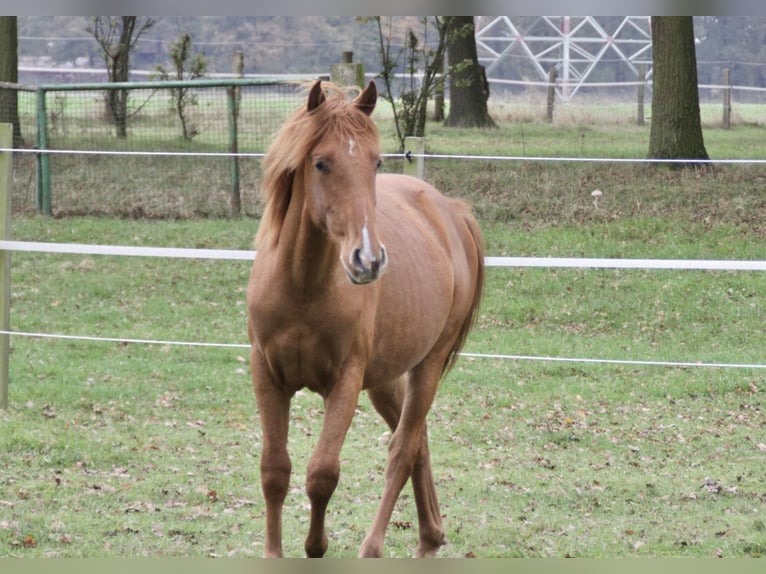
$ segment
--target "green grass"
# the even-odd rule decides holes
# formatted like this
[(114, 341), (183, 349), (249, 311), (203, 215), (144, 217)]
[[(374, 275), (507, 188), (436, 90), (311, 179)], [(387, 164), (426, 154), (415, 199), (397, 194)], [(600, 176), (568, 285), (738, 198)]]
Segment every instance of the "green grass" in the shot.
[[(761, 371), (463, 359), (444, 382), (430, 418), (434, 467), (449, 542), (440, 555), (489, 557), (764, 556), (763, 381)], [(247, 350), (12, 338), (10, 408), (0, 415), (4, 431), (0, 436), (0, 555), (80, 557), (141, 556), (259, 556), (263, 541), (263, 509), (258, 476), (260, 431), (247, 368)], [(469, 340), (467, 351), (572, 357), (739, 362), (762, 362), (765, 279), (760, 273), (740, 273), (491, 269), (479, 324)], [(23, 331), (168, 340), (246, 343), (244, 289), (250, 268), (248, 263), (16, 253), (13, 262), (12, 328)], [(484, 222), (489, 254), (759, 258), (763, 239), (733, 224), (627, 217), (584, 224)], [(14, 223), (15, 239), (249, 249), (256, 222), (248, 219), (171, 221), (19, 218)], [(330, 508), (330, 556), (354, 556), (374, 513), (382, 488), (386, 430), (364, 396), (342, 454), (342, 480)], [(307, 392), (294, 400), (290, 441), (294, 470), (284, 525), (286, 552), (299, 557), (308, 517), (303, 489), (305, 465), (321, 422), (322, 402)], [(406, 489), (395, 511), (386, 546), (387, 556), (411, 556), (417, 539), (412, 494)]]

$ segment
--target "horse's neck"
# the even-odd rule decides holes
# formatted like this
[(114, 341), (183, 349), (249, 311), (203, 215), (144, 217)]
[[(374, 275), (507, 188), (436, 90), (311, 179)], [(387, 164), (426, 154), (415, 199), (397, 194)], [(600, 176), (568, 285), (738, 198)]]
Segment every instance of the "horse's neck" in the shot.
[(306, 194), (303, 176), (299, 171), (294, 178), (290, 201), (280, 235), (279, 243), (280, 257), (286, 267), (285, 271), (295, 286), (310, 289), (330, 285), (339, 265), (337, 249), (324, 232), (313, 223), (306, 207)]

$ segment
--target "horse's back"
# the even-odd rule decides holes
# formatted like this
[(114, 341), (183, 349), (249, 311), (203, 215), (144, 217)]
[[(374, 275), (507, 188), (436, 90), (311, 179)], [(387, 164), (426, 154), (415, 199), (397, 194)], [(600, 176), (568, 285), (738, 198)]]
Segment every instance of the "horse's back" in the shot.
[(395, 174), (382, 174), (377, 177), (378, 215), (383, 217), (382, 230), (386, 237), (384, 241), (398, 241), (404, 245), (409, 253), (417, 252), (421, 245), (426, 250), (432, 241), (437, 241), (441, 250), (449, 259), (451, 266), (462, 267), (468, 274), (480, 264), (477, 260), (477, 254), (483, 255), (483, 244), (478, 226), (469, 206), (462, 201), (445, 196), (431, 185), (414, 177)]

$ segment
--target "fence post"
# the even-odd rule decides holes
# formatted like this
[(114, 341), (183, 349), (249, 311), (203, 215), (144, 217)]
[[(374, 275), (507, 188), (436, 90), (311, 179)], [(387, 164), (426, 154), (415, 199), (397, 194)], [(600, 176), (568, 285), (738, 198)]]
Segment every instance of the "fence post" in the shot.
[(230, 213), (233, 218), (241, 215), (240, 173), (239, 166), (238, 147), (238, 115), (237, 90), (235, 86), (230, 86), (226, 88), (227, 96), (227, 103), (229, 122), (229, 152), (234, 155), (231, 156), (231, 179), (230, 206)]
[[(7, 333), (10, 329), (10, 252), (6, 250), (0, 250), (0, 330), (5, 332), (0, 334), (0, 409), (6, 409), (8, 405), (9, 363), (10, 337)], [(11, 192), (12, 152), (0, 151), (0, 239), (10, 240), (11, 214)], [(4, 123), (0, 127), (0, 148), (13, 148), (13, 125)]]
[(552, 122), (553, 118), (555, 99), (555, 84), (557, 76), (556, 68), (552, 68), (549, 72), (548, 82), (547, 97), (547, 122)]
[(722, 129), (729, 129), (731, 125), (731, 77), (729, 68), (723, 68), (723, 108)]
[(645, 115), (644, 110), (646, 75), (646, 64), (640, 64), (638, 70), (637, 104), (637, 125), (641, 126), (645, 125)]
[(339, 86), (357, 86), (363, 89), (365, 84), (364, 67), (362, 63), (353, 63), (353, 52), (349, 51), (344, 51), (342, 57), (342, 63), (338, 64), (334, 64), (330, 66), (330, 80)]
[[(403, 163), (403, 174), (414, 176), (420, 179), (424, 179), (424, 159), (423, 155), (425, 151), (424, 137), (406, 137), (404, 143), (405, 155), (405, 159)], [(412, 155), (416, 155), (413, 159)]]
[(36, 207), (38, 214), (52, 216), (52, 208), (50, 182), (49, 155), (43, 152), (48, 148), (47, 135), (47, 120), (46, 91), (39, 87), (36, 92), (37, 145), (38, 152), (36, 155), (37, 194), (36, 203)]
[[(243, 51), (239, 50), (234, 53), (233, 60), (233, 72), (237, 78), (244, 78), (244, 56)], [(239, 117), (240, 104), (241, 98), (241, 89), (238, 85), (235, 89), (236, 98), (235, 99), (235, 117)]]
[[(241, 94), (241, 90), (239, 86), (229, 86), (227, 89), (227, 105), (229, 120), (229, 152), (233, 154), (238, 154), (238, 121), (240, 108)], [(239, 157), (236, 155), (231, 155), (231, 180), (230, 203), (230, 216), (237, 217), (241, 215), (241, 201)], [(233, 72), (241, 79), (244, 75), (244, 55), (242, 51), (235, 51), (233, 59)]]

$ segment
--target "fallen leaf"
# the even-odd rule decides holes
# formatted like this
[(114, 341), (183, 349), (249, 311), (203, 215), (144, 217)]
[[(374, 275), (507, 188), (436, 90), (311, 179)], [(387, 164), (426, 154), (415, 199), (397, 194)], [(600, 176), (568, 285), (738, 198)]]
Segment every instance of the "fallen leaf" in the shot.
[(69, 545), (72, 543), (73, 539), (74, 538), (70, 535), (66, 534), (61, 534), (59, 538), (59, 542), (65, 545)]
[(703, 483), (699, 488), (704, 488), (709, 492), (714, 494), (718, 494), (722, 492), (722, 487), (714, 480), (706, 477)]
[(32, 535), (28, 535), (23, 539), (22, 543), (24, 548), (34, 548), (38, 545), (35, 539)]

